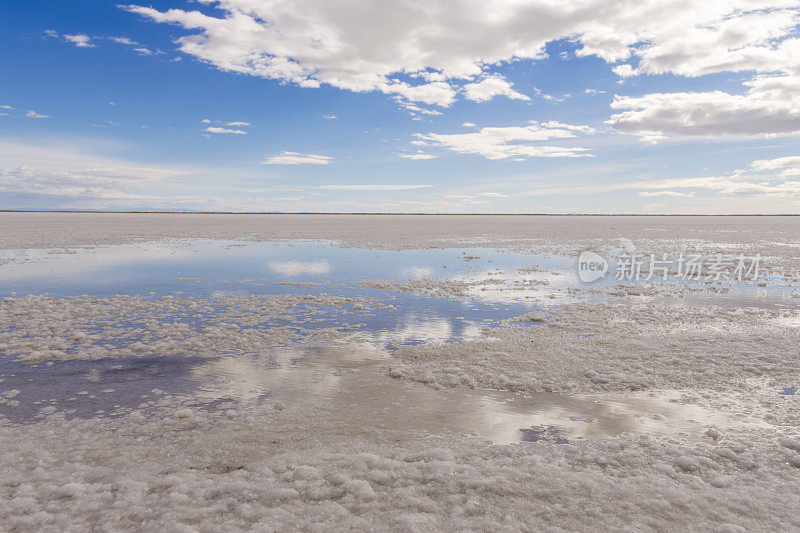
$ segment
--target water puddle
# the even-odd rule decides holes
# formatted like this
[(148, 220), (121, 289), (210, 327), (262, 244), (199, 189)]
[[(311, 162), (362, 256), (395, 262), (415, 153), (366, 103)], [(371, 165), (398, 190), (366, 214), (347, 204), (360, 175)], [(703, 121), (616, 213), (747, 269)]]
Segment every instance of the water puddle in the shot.
[[(531, 395), (461, 388), (440, 390), (387, 377), (385, 364), (394, 349), (404, 344), (454, 342), (478, 336), (484, 326), (502, 326), (506, 320), (536, 310), (546, 310), (569, 301), (608, 301), (619, 283), (609, 276), (588, 287), (577, 280), (574, 258), (506, 253), (487, 249), (383, 250), (340, 248), (317, 241), (246, 243), (230, 241), (192, 240), (80, 249), (73, 253), (38, 250), (0, 251), (0, 296), (48, 293), (54, 297), (83, 295), (106, 297), (121, 294), (158, 298), (166, 295), (207, 299), (256, 295), (327, 295), (350, 298), (365, 297), (381, 303), (366, 309), (320, 309), (292, 317), (307, 328), (353, 327), (346, 343), (272, 348), (255, 355), (202, 358), (162, 356), (26, 364), (0, 358), (0, 413), (7, 423), (31, 423), (52, 412), (71, 417), (115, 416), (128, 410), (184, 405), (207, 409), (252, 403), (327, 410), (342, 432), (353, 434), (364, 430), (414, 434), (414, 438), (451, 434), (498, 443), (546, 441), (560, 443), (640, 432), (701, 438), (707, 426), (734, 427), (756, 423), (720, 411), (676, 403), (669, 394), (569, 395), (546, 393)], [(791, 296), (792, 287), (775, 282), (763, 285), (730, 284), (711, 291), (670, 298), (641, 294), (641, 300), (660, 298), (664, 305), (724, 305), (798, 309), (800, 300)], [(451, 281), (456, 285), (414, 285), (417, 280)], [(367, 281), (385, 280), (404, 283), (401, 289)], [(794, 395), (793, 387), (779, 394)]]
[(499, 444), (543, 441), (562, 443), (642, 433), (679, 437), (684, 441), (703, 440), (707, 428), (740, 429), (764, 424), (736, 414), (675, 401), (679, 394), (662, 392), (601, 394), (516, 393), (460, 387), (438, 390), (424, 385), (389, 378), (384, 364), (392, 355), (365, 342), (344, 346), (280, 348), (257, 357), (183, 358), (153, 358), (93, 361), (76, 361), (28, 365), (13, 362), (2, 375), (4, 389), (18, 391), (10, 402), (0, 403), (0, 413), (7, 423), (28, 424), (55, 412), (70, 418), (113, 417), (134, 409), (141, 411), (165, 407), (203, 409), (254, 407), (324, 411), (343, 435), (359, 435), (366, 431), (389, 434), (396, 438), (421, 438), (458, 435), (466, 439)]

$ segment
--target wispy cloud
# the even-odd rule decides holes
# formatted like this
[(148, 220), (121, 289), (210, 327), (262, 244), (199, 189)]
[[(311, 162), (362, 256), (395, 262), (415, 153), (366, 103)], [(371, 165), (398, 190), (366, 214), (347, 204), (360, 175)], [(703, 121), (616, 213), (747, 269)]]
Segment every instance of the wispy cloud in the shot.
[(110, 40), (116, 43), (125, 45), (130, 46), (137, 46), (140, 44), (139, 43), (130, 39), (126, 37), (113, 36), (108, 38), (110, 39)]
[(569, 139), (581, 135), (588, 135), (596, 132), (588, 126), (572, 125), (555, 122), (542, 123), (531, 121), (528, 125), (507, 127), (484, 127), (477, 132), (457, 134), (416, 133), (417, 140), (411, 144), (438, 146), (454, 152), (465, 154), (476, 154), (488, 159), (496, 160), (509, 158), (522, 159), (533, 157), (593, 157), (585, 148), (542, 145), (540, 142), (557, 139)]
[(357, 191), (390, 191), (409, 190), (427, 188), (433, 187), (433, 185), (380, 185), (364, 184), (362, 185), (325, 185), (317, 187), (319, 189)]
[(220, 127), (215, 127), (208, 127), (202, 130), (209, 133), (218, 134), (228, 134), (245, 135), (248, 133), (243, 130), (226, 128)]
[(229, 121), (211, 120), (207, 118), (203, 118), (201, 121), (202, 124), (217, 124), (214, 126), (209, 126), (202, 130), (205, 134), (206, 137), (211, 136), (207, 134), (222, 134), (245, 135), (249, 132), (241, 128), (249, 127), (251, 123), (243, 121)]
[(397, 154), (402, 158), (413, 160), (427, 160), (434, 159), (437, 157), (431, 154), (425, 153), (421, 151), (416, 152), (412, 154), (402, 153)]
[(49, 143), (28, 144), (0, 139), (0, 190), (7, 193), (45, 195), (56, 197), (80, 197), (85, 199), (130, 197), (157, 183), (162, 183), (167, 179), (187, 174), (184, 170), (168, 169), (105, 157), (75, 146)]
[(685, 197), (690, 198), (695, 196), (694, 192), (685, 193), (676, 191), (660, 191), (650, 192), (644, 191), (638, 193), (639, 196), (644, 197), (674, 197), (678, 198)]
[(313, 154), (304, 154), (296, 152), (284, 151), (278, 155), (267, 158), (262, 164), (289, 165), (299, 165), (303, 164), (322, 165), (327, 165), (332, 161), (332, 157), (328, 156)]
[(26, 112), (24, 116), (27, 118), (38, 118), (36, 119), (45, 118), (49, 118), (49, 115), (40, 114), (32, 110), (30, 110)]

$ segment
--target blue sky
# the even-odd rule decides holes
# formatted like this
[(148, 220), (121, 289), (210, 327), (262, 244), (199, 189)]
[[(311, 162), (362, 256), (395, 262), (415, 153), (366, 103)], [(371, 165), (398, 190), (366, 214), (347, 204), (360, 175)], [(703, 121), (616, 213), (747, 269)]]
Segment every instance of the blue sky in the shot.
[(800, 209), (800, 70), (798, 66), (800, 5), (797, 1), (695, 2), (674, 0), (612, 3), (590, 0), (570, 2), (514, 1), (383, 2), (318, 0), (178, 0), (126, 5), (96, 1), (6, 2), (0, 5), (0, 62), (4, 70), (0, 96), (0, 208), (146, 210), (614, 213), (797, 213)]

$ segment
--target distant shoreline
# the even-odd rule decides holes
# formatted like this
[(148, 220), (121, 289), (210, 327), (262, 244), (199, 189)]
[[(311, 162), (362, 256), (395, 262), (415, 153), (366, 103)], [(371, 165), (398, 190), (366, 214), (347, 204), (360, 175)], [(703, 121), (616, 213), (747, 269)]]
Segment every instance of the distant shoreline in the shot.
[(404, 212), (250, 212), (222, 211), (114, 211), (92, 210), (22, 210), (0, 209), (0, 213), (64, 213), (87, 214), (161, 214), (184, 215), (334, 215), (351, 216), (355, 215), (370, 216), (380, 215), (385, 216), (537, 216), (560, 217), (588, 217), (593, 216), (616, 217), (752, 217), (798, 217), (800, 213), (758, 214), (735, 213), (727, 214), (701, 214), (685, 213), (677, 214), (649, 213), (645, 214), (637, 213), (468, 213), (426, 212), (422, 213)]

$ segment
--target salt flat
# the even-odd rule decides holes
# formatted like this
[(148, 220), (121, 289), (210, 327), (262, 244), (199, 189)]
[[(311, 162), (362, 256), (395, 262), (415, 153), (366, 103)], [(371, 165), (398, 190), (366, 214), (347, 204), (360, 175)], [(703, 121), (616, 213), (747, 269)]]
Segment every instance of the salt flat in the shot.
[[(322, 530), (351, 528), (376, 530), (687, 529), (727, 531), (799, 529), (800, 431), (797, 388), (800, 377), (799, 219), (795, 217), (625, 217), (253, 215), (2, 213), (0, 217), (0, 499), (0, 520), (10, 530), (89, 528)], [(752, 280), (607, 280), (588, 285), (577, 280), (573, 261), (583, 249), (607, 254), (633, 249), (642, 254), (742, 254), (763, 256), (761, 278)]]

